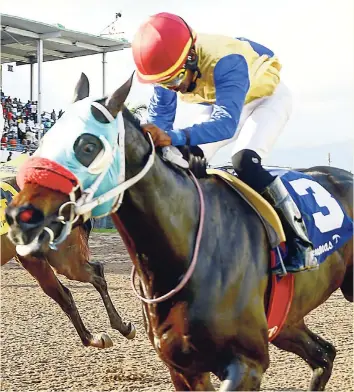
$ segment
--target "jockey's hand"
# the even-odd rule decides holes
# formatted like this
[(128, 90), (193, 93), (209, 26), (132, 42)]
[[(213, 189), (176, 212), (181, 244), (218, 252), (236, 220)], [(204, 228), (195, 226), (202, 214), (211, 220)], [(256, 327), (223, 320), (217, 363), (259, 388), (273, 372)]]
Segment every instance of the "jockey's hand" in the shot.
[(163, 147), (171, 145), (171, 139), (167, 133), (155, 125), (153, 124), (144, 124), (140, 126), (142, 127), (142, 129), (145, 134), (148, 132), (150, 133), (153, 140), (155, 146), (158, 147)]

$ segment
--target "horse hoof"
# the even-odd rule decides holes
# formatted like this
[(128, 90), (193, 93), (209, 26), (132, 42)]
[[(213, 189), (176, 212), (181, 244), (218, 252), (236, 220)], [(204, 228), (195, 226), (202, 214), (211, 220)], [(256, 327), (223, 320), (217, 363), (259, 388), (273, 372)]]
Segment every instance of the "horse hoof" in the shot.
[(136, 329), (134, 324), (133, 323), (129, 323), (130, 325), (130, 331), (128, 335), (125, 337), (130, 340), (134, 339), (134, 338), (136, 335)]
[(103, 345), (102, 348), (109, 348), (113, 346), (113, 342), (109, 335), (105, 333), (102, 333), (100, 337), (101, 340)]

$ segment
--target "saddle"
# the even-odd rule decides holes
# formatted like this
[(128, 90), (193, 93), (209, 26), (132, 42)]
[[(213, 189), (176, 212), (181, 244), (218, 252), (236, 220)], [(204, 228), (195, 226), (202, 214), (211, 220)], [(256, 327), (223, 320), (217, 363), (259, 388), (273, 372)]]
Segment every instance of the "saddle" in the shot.
[(265, 226), (271, 248), (273, 249), (284, 243), (286, 239), (282, 224), (274, 208), (258, 193), (234, 175), (234, 170), (232, 166), (223, 166), (210, 169), (207, 169), (207, 163), (202, 150), (197, 146), (184, 146), (179, 148), (182, 153), (184, 158), (189, 162), (190, 169), (197, 178), (207, 177), (209, 175), (216, 175), (224, 181), (249, 204), (262, 221)]
[(221, 168), (206, 169), (206, 173), (209, 175), (216, 175), (224, 181), (234, 190), (251, 206), (265, 226), (271, 248), (275, 248), (286, 241), (286, 239), (282, 224), (277, 213), (267, 200), (266, 200), (257, 192), (250, 187), (249, 186), (227, 170), (228, 166)]

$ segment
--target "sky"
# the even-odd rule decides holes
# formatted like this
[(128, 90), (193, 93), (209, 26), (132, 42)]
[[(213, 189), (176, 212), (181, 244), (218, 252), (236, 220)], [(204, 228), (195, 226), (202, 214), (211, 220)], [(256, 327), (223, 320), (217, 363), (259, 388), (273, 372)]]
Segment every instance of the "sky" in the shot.
[[(114, 0), (60, 0), (60, 8), (57, 1), (16, 0), (16, 15), (30, 19), (52, 24), (60, 23), (69, 29), (95, 34), (99, 34), (115, 17), (116, 12), (122, 12), (121, 27), (129, 41), (139, 26), (149, 15), (165, 11), (175, 13), (183, 17), (196, 31), (234, 36), (243, 36), (267, 46), (277, 54), (283, 66), (281, 77), (292, 91), (294, 102), (293, 114), (274, 148), (281, 149), (299, 148), (341, 142), (353, 143), (354, 137), (353, 129), (354, 121), (354, 4), (353, 0), (241, 0), (205, 0), (201, 1), (183, 0), (176, 1), (156, 0)], [(48, 110), (64, 108), (70, 104), (74, 87), (82, 71), (88, 75), (91, 85), (91, 94), (100, 98), (102, 91), (101, 55), (43, 63), (43, 109)], [(107, 54), (107, 92), (113, 92), (133, 73), (134, 67), (130, 48), (120, 52)], [(12, 73), (3, 68), (2, 80), (4, 93), (19, 97), (25, 100), (29, 99), (29, 66), (20, 66)], [(148, 103), (153, 88), (139, 84), (136, 80), (128, 100), (131, 104)], [(2, 1), (1, 12), (10, 15), (14, 13), (13, 3)], [(183, 104), (179, 116), (188, 115), (188, 105)]]

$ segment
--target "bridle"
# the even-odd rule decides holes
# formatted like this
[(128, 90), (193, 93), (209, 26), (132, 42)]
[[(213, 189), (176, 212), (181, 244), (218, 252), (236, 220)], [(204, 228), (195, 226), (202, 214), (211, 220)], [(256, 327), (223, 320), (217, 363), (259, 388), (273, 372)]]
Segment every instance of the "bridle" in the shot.
[[(51, 229), (45, 228), (51, 239), (49, 245), (51, 249), (57, 249), (57, 245), (64, 241), (66, 237), (70, 232), (73, 226), (82, 215), (85, 220), (92, 209), (114, 198), (118, 198), (113, 207), (114, 212), (120, 207), (123, 201), (124, 192), (130, 188), (144, 177), (154, 164), (156, 152), (154, 144), (150, 133), (147, 133), (147, 138), (151, 147), (151, 151), (146, 163), (140, 172), (128, 180), (125, 180), (125, 166), (123, 166), (123, 174), (118, 185), (105, 193), (97, 197), (94, 196), (108, 171), (113, 161), (113, 154), (116, 148), (121, 148), (121, 160), (125, 162), (125, 130), (123, 117), (121, 112), (118, 112), (120, 129), (118, 144), (113, 148), (112, 155), (112, 159), (106, 161), (106, 166), (98, 176), (91, 186), (83, 191), (76, 201), (75, 195), (78, 187), (74, 188), (70, 195), (70, 200), (59, 207), (58, 214), (56, 220), (63, 223), (64, 227), (58, 238), (54, 238), (54, 234)], [(133, 290), (137, 297), (144, 302), (150, 304), (154, 304), (162, 302), (172, 297), (184, 288), (190, 279), (195, 269), (197, 263), (204, 224), (205, 208), (204, 198), (202, 190), (197, 180), (191, 171), (189, 171), (190, 176), (197, 188), (200, 201), (200, 216), (195, 245), (192, 260), (185, 275), (179, 284), (171, 291), (157, 298), (146, 298), (141, 295), (139, 295), (134, 285), (134, 280), (136, 272), (136, 268), (133, 260), (133, 265), (131, 277), (131, 282)], [(110, 122), (113, 118), (106, 108), (97, 102), (95, 102), (95, 106)], [(69, 219), (65, 220), (63, 211), (66, 207), (70, 207)], [(140, 284), (144, 285), (142, 279)]]
[[(148, 172), (154, 163), (156, 153), (154, 144), (150, 134), (147, 134), (148, 140), (151, 147), (151, 151), (147, 161), (142, 170), (130, 179), (125, 180), (125, 129), (123, 117), (121, 111), (118, 114), (118, 124), (120, 129), (118, 142), (114, 147), (109, 150), (109, 159), (105, 158), (105, 164), (95, 180), (89, 187), (85, 189), (78, 195), (79, 185), (75, 186), (69, 194), (70, 201), (66, 202), (59, 207), (58, 211), (51, 216), (51, 222), (60, 222), (64, 225), (58, 237), (55, 238), (54, 230), (46, 226), (43, 230), (48, 233), (50, 238), (49, 245), (50, 249), (56, 250), (58, 245), (63, 242), (70, 233), (74, 225), (82, 215), (84, 221), (91, 217), (91, 211), (96, 207), (112, 199), (116, 198), (116, 202), (112, 207), (111, 213), (115, 212), (122, 204), (125, 191), (142, 179)], [(94, 197), (108, 171), (113, 162), (113, 158), (118, 149), (120, 150), (120, 173), (117, 186), (111, 189), (100, 196)], [(115, 120), (109, 112), (104, 106), (97, 102), (93, 102), (92, 106), (99, 110), (109, 122)], [(64, 218), (63, 210), (69, 207), (69, 218)]]

